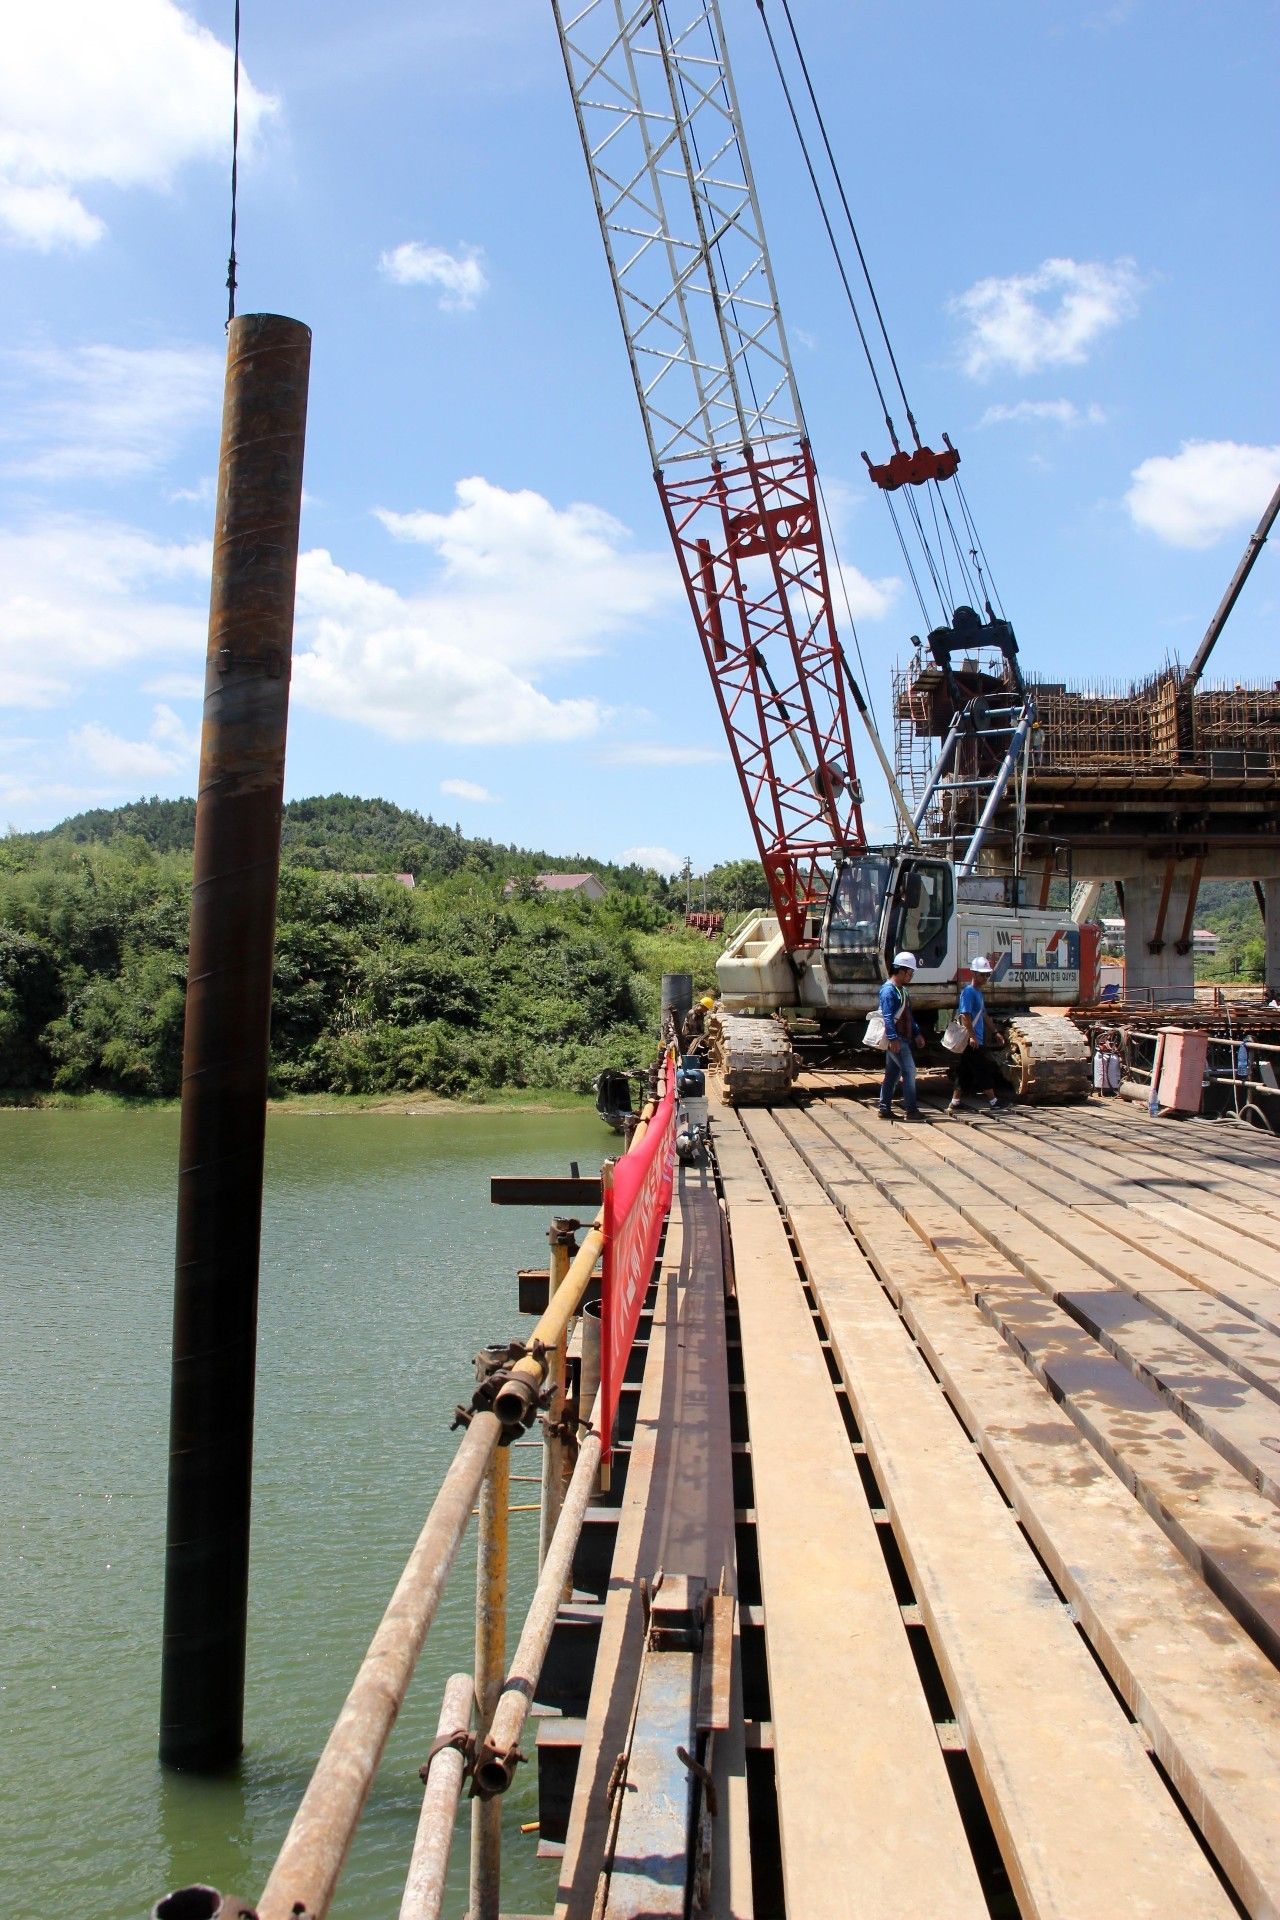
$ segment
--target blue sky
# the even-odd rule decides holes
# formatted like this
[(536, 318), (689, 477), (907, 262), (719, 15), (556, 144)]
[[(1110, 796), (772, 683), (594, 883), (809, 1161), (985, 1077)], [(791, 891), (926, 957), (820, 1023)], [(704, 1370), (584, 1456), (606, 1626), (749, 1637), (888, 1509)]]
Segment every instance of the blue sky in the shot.
[[(658, 509), (551, 17), (546, 0), (369, 0), (360, 8), (244, 0), (239, 307), (303, 318), (314, 337), (287, 791), (377, 794), (503, 841), (704, 865), (750, 851), (745, 818)], [(1277, 6), (1270, 0), (1037, 1), (793, 0), (923, 438), (951, 432), (997, 584), (1029, 665), (1049, 678), (1126, 681), (1193, 650), (1280, 471), (1276, 369)], [(0, 108), (0, 827), (43, 827), (82, 807), (194, 790), (225, 320), (232, 6), (153, 0), (45, 0), (8, 22)], [(817, 461), (832, 501), (873, 702), (887, 722), (890, 670), (921, 626), (886, 514), (858, 455), (888, 451), (751, 0), (721, 0), (763, 212)], [(1224, 680), (1272, 679), (1280, 670), (1275, 543), (1262, 557), (1213, 659)], [(861, 756), (872, 827), (891, 818), (868, 745)]]

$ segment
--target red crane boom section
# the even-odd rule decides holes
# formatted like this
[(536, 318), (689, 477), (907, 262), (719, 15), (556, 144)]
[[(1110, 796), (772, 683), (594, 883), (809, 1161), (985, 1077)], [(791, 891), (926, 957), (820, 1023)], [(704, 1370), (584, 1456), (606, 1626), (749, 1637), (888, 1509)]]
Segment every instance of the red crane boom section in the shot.
[(865, 843), (841, 653), (835, 627), (810, 448), (802, 440), (793, 451), (757, 456), (750, 447), (701, 471), (659, 472), (657, 483), (771, 896), (788, 951), (815, 945), (834, 860)]

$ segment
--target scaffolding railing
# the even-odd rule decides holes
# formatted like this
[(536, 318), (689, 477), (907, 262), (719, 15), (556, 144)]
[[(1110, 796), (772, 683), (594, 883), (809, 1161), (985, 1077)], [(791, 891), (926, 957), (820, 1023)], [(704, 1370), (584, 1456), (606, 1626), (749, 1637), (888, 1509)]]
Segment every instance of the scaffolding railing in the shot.
[[(437, 1920), (442, 1911), (459, 1797), (468, 1778), (473, 1790), (468, 1920), (500, 1920), (501, 1799), (523, 1757), (518, 1743), (531, 1708), (601, 1460), (601, 1434), (592, 1427), (600, 1379), (599, 1320), (581, 1311), (606, 1245), (603, 1207), (571, 1257), (553, 1235), (547, 1307), (529, 1339), (487, 1349), (477, 1360), (478, 1385), (470, 1407), (457, 1409), (462, 1439), (313, 1773), (259, 1901), (251, 1909), (206, 1886), (184, 1888), (162, 1898), (153, 1910), (157, 1920), (210, 1920), (231, 1912), (253, 1912), (259, 1920), (325, 1920), (390, 1734), (436, 1615), (470, 1518), (477, 1517), (475, 1675), (453, 1675), (445, 1687), (436, 1739), (421, 1771), (425, 1790), (401, 1908), (401, 1920)], [(507, 1666), (508, 1520), (513, 1510), (542, 1513), (540, 1575), (511, 1664)], [(510, 1507), (510, 1451), (544, 1406), (550, 1409), (541, 1442), (547, 1456), (540, 1507)], [(583, 1342), (576, 1401), (566, 1406), (564, 1391), (569, 1329), (580, 1318)], [(626, 1152), (639, 1152), (660, 1109), (656, 1071)]]

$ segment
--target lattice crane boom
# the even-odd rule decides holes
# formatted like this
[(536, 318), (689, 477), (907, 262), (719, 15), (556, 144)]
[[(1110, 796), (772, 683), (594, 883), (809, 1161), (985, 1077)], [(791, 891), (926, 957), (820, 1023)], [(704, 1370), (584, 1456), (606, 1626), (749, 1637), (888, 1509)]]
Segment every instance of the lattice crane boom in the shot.
[(717, 0), (593, 0), (571, 15), (551, 0), (654, 473), (768, 884), (789, 950), (813, 945), (834, 859), (865, 844), (840, 643), (833, 614), (814, 468), (756, 196)]

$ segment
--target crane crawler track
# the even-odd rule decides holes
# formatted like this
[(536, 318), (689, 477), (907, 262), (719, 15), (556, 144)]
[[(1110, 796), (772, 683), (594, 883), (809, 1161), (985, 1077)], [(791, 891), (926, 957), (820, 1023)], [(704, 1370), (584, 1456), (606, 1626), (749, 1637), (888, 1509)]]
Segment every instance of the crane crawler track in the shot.
[(1054, 1102), (1087, 1097), (1091, 1086), (1091, 1056), (1088, 1042), (1069, 1019), (1058, 1015), (1021, 1012), (1005, 1020), (1006, 1044), (998, 1056), (999, 1064), (1019, 1099), (1034, 1102)]
[(788, 1099), (798, 1066), (788, 1033), (777, 1020), (761, 1017), (720, 1015), (709, 1021), (710, 1065), (728, 1103), (734, 1106), (770, 1106)]

